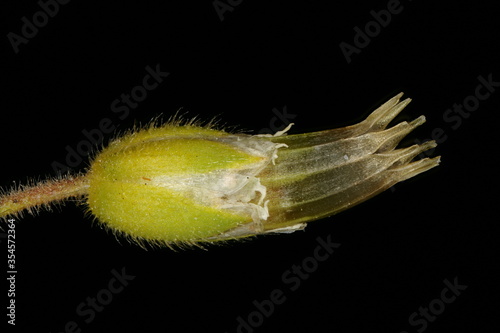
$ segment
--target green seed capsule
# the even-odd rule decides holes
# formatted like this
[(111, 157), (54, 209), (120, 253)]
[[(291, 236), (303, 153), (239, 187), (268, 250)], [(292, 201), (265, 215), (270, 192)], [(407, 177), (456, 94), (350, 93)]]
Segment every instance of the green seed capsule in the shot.
[(170, 242), (188, 242), (212, 237), (243, 224), (267, 219), (268, 213), (265, 202), (266, 189), (256, 176), (273, 160), (280, 145), (260, 137), (233, 135), (220, 131), (192, 126), (167, 125), (162, 127), (155, 127), (134, 133), (114, 142), (94, 159), (88, 174), (89, 187), (88, 202), (89, 209), (98, 219), (112, 228), (140, 238)]
[(401, 139), (426, 120), (423, 116), (409, 123), (403, 122), (386, 130), (389, 122), (409, 103), (409, 99), (399, 102), (399, 94), (372, 113), (365, 121), (349, 127), (306, 134), (288, 135), (283, 131), (271, 136), (236, 134), (192, 124), (169, 123), (132, 132), (114, 141), (94, 158), (86, 175), (64, 178), (17, 190), (0, 198), (0, 217), (12, 215), (20, 211), (70, 197), (83, 197), (88, 211), (106, 226), (139, 242), (146, 241), (157, 244), (191, 244), (241, 238), (266, 233), (287, 233), (304, 228), (307, 222), (332, 215), (361, 202), (402, 181), (438, 165), (440, 157), (412, 162), (414, 157), (435, 145), (433, 141), (401, 149), (394, 149)]

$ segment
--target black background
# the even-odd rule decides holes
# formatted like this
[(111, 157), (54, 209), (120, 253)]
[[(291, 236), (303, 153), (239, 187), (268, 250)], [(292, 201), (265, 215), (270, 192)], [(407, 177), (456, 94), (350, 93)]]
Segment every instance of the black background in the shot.
[[(414, 100), (397, 120), (409, 120), (425, 114), (428, 122), (410, 134), (405, 144), (430, 138), (434, 129), (441, 128), (447, 136), (433, 154), (442, 156), (442, 166), (403, 183), (348, 211), (310, 224), (304, 233), (261, 237), (247, 242), (175, 252), (169, 249), (144, 250), (106, 232), (71, 203), (60, 209), (17, 221), (16, 332), (63, 332), (67, 322), (75, 321), (83, 332), (237, 332), (237, 316), (246, 318), (255, 308), (252, 302), (266, 300), (273, 289), (284, 290), (286, 299), (254, 332), (416, 332), (424, 326), (409, 324), (409, 316), (440, 296), (446, 278), (469, 287), (425, 328), (425, 332), (494, 331), (498, 310), (497, 242), (497, 133), (500, 87), (454, 130), (443, 118), (445, 111), (474, 93), (480, 76), (499, 82), (498, 12), (494, 1), (459, 2), (401, 1), (402, 10), (348, 64), (339, 46), (342, 41), (353, 45), (355, 26), (362, 28), (374, 18), (369, 13), (387, 8), (388, 1), (335, 1), (334, 5), (318, 1), (242, 2), (220, 19), (211, 1), (167, 3), (74, 1), (60, 7), (59, 11), (16, 55), (6, 35), (11, 31), (20, 35), (23, 15), (30, 19), (41, 7), (34, 1), (3, 1), (0, 9), (2, 26), (0, 77), (4, 84), (0, 93), (1, 188), (9, 188), (14, 182), (53, 175), (52, 162), (65, 162), (65, 146), (75, 147), (85, 138), (81, 131), (95, 129), (103, 118), (111, 118), (119, 133), (162, 114), (166, 119), (180, 109), (207, 121), (217, 115), (223, 123), (254, 132), (270, 127), (274, 108), (296, 115), (291, 133), (328, 129), (358, 122), (377, 106), (400, 91)], [(313, 254), (318, 238), (329, 236), (342, 246), (292, 293), (281, 274)], [(110, 108), (112, 101), (141, 83), (149, 65), (171, 74), (123, 121)], [(114, 269), (136, 277), (88, 324), (75, 311), (77, 306), (106, 287)], [(6, 262), (6, 244), (2, 242), (2, 256)], [(74, 171), (83, 171), (87, 165), (83, 162)]]

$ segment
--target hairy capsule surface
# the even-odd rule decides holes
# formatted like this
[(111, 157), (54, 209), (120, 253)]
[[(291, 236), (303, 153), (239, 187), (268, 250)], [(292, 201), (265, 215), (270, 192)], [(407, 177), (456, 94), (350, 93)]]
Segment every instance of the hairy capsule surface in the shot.
[(285, 130), (273, 135), (252, 135), (231, 133), (190, 122), (183, 124), (175, 121), (159, 126), (153, 125), (127, 134), (115, 140), (95, 156), (85, 174), (46, 181), (37, 185), (22, 187), (0, 197), (0, 217), (14, 215), (26, 209), (31, 213), (38, 207), (71, 197), (81, 197), (89, 213), (107, 227), (138, 242), (171, 245), (193, 244), (240, 238), (267, 233), (288, 233), (305, 228), (307, 222), (330, 216), (364, 201), (400, 182), (439, 165), (439, 157), (413, 160), (420, 153), (435, 146), (434, 141), (399, 149), (395, 149), (401, 139), (426, 120), (423, 115), (411, 122), (402, 122), (390, 128), (385, 128), (411, 100), (400, 101), (402, 94), (398, 94), (356, 125), (313, 133), (287, 135)]

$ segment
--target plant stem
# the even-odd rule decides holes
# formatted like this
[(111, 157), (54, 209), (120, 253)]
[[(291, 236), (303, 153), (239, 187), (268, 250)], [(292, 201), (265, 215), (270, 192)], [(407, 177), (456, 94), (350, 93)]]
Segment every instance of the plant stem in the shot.
[(87, 194), (88, 182), (85, 175), (78, 175), (76, 176), (67, 176), (56, 179), (44, 181), (38, 184), (28, 185), (21, 185), (18, 189), (14, 189), (8, 193), (0, 196), (0, 218), (4, 218), (10, 216), (15, 216), (26, 210), (32, 214), (38, 211), (40, 207), (48, 207), (52, 203), (58, 202), (73, 197), (79, 197)]

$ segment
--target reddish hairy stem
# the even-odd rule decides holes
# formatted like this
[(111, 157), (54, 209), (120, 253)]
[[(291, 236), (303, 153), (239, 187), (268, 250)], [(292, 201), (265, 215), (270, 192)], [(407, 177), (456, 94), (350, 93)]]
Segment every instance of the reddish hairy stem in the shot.
[(47, 206), (52, 203), (67, 199), (73, 197), (83, 196), (87, 193), (88, 185), (86, 177), (82, 174), (77, 176), (68, 176), (53, 180), (47, 180), (38, 184), (30, 186), (22, 186), (18, 189), (4, 195), (0, 196), (0, 218), (4, 218), (12, 215), (16, 215), (25, 210), (31, 213), (36, 210), (41, 206)]

